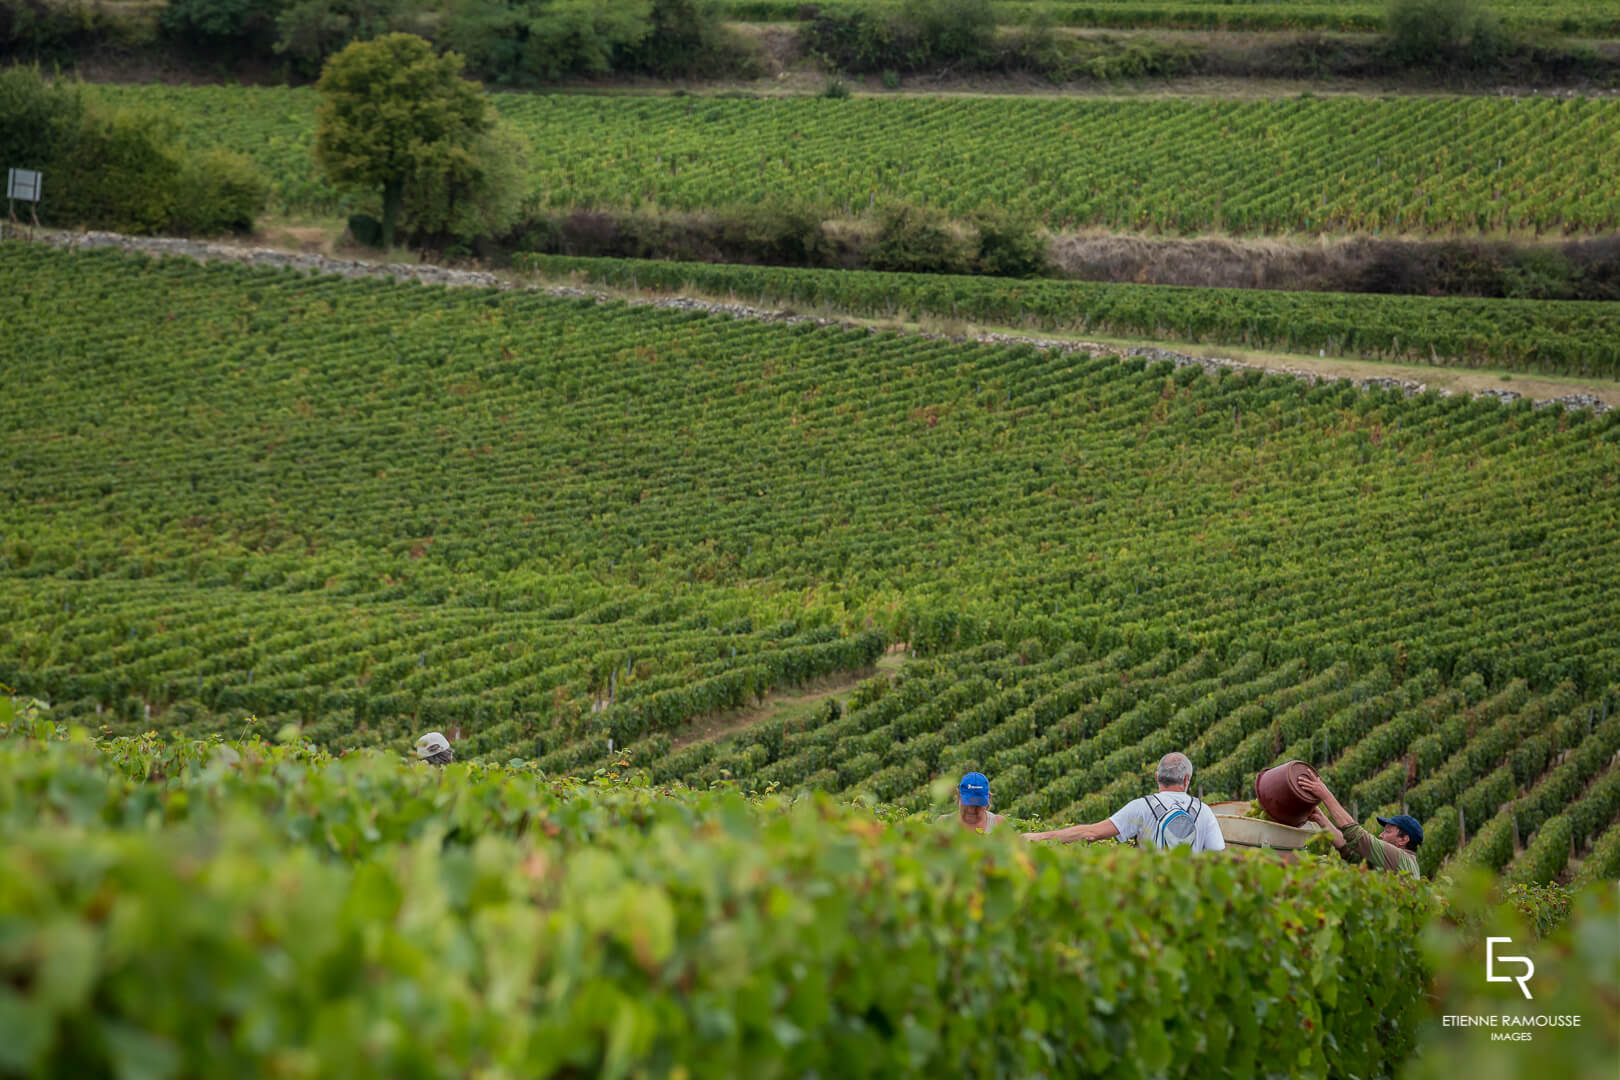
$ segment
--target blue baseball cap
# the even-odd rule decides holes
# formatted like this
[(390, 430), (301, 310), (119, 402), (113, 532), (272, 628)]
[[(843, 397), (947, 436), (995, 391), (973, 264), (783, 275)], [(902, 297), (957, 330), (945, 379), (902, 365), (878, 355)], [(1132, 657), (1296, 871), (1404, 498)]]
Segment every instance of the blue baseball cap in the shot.
[(987, 778), (980, 772), (970, 772), (964, 775), (959, 785), (959, 791), (961, 804), (967, 806), (989, 806), (989, 784)]
[(1390, 818), (1378, 817), (1377, 821), (1384, 825), (1392, 825), (1399, 829), (1408, 836), (1411, 846), (1415, 848), (1421, 844), (1423, 839), (1423, 830), (1417, 819), (1410, 815), (1402, 814)]

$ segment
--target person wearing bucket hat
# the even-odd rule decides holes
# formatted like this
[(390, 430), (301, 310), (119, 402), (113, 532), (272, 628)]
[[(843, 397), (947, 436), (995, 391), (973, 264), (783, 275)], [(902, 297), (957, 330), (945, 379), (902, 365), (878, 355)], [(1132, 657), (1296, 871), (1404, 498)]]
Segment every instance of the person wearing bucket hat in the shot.
[(1329, 838), (1344, 860), (1353, 864), (1365, 864), (1375, 869), (1407, 873), (1421, 878), (1421, 868), (1414, 851), (1423, 841), (1423, 828), (1414, 816), (1402, 814), (1376, 820), (1385, 828), (1375, 837), (1359, 824), (1341, 805), (1319, 776), (1314, 774), (1301, 780), (1300, 790), (1320, 804), (1311, 814), (1310, 819), (1329, 833)]
[(957, 813), (943, 815), (937, 820), (941, 824), (953, 824), (960, 828), (981, 833), (989, 832), (1004, 820), (1002, 816), (989, 811), (990, 800), (989, 783), (984, 774), (975, 771), (966, 773), (959, 783), (955, 797), (959, 808)]
[(454, 760), (453, 752), (447, 739), (442, 733), (435, 731), (424, 735), (416, 741), (415, 748), (418, 759), (432, 765), (446, 765)]

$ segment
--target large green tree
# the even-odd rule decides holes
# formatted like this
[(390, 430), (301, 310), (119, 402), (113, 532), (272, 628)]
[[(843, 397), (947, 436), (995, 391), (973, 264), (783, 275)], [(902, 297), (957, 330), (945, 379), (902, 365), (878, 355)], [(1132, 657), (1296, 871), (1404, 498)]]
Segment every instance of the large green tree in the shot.
[(197, 52), (217, 58), (222, 55), (250, 56), (264, 53), (275, 39), (275, 22), (286, 0), (168, 0), (162, 7), (158, 22), (165, 36)]
[(653, 0), (452, 0), (445, 26), (446, 41), (467, 55), (475, 68), (497, 83), (549, 82), (577, 74), (605, 74), (614, 68), (616, 55), (639, 44), (653, 32)]
[(289, 58), (303, 72), (318, 73), (325, 60), (352, 42), (374, 38), (401, 27), (423, 10), (415, 0), (286, 0), (276, 19), (277, 39), (274, 52)]
[(316, 87), (322, 97), (317, 116), (315, 158), (328, 177), (338, 185), (381, 192), (383, 245), (391, 248), (406, 185), (430, 179), (448, 185), (474, 182), (480, 171), (478, 152), (480, 137), (493, 126), (493, 113), (477, 85), (461, 77), (463, 59), (453, 52), (438, 56), (425, 40), (410, 34), (393, 34), (348, 46), (329, 60)]

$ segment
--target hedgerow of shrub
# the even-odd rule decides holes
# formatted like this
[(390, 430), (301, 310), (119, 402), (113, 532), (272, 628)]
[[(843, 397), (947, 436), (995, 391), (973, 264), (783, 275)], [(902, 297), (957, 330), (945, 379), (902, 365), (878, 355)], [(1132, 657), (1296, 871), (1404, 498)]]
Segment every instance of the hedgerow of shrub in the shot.
[(222, 150), (188, 152), (177, 145), (165, 116), (153, 111), (108, 108), (88, 101), (76, 86), (45, 80), (38, 70), (18, 67), (0, 73), (0, 111), (16, 120), (0, 129), (0, 161), (45, 172), (44, 196), (37, 209), (44, 223), (142, 234), (168, 231), (200, 234), (250, 231), (270, 189), (261, 169), (242, 155)]
[(752, 801), (732, 791), (663, 793), (625, 781), (552, 782), (531, 771), (455, 765), (440, 772), (366, 753), (339, 760), (298, 748), (123, 740), (101, 752), (82, 744), (0, 746), (0, 815), (10, 827), (0, 854), (0, 902), (9, 915), (0, 992), (21, 1036), (3, 1047), (6, 1065), (24, 1074), (91, 1075), (157, 1063), (169, 1075), (256, 1075), (316, 1062), (324, 1076), (628, 1074), (892, 1076), (990, 1072), (1128, 1077), (1253, 1075), (1282, 1060), (1295, 1075), (1386, 1075), (1410, 1049), (1426, 979), (1417, 938), (1435, 903), (1422, 884), (1311, 858), (1288, 866), (1267, 853), (1167, 857), (1116, 845), (1090, 850), (1029, 846), (1013, 835), (983, 838), (814, 799)]

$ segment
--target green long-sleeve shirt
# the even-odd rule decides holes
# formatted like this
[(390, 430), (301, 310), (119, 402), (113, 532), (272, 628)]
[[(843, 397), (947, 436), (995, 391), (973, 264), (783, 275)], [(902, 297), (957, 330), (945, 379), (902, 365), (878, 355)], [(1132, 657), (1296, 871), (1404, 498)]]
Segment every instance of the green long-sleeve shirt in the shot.
[(1351, 823), (1341, 828), (1346, 844), (1338, 850), (1345, 861), (1355, 864), (1365, 864), (1375, 869), (1393, 871), (1405, 871), (1416, 877), (1421, 877), (1420, 865), (1414, 853), (1409, 850), (1388, 843), (1370, 833), (1357, 823)]

